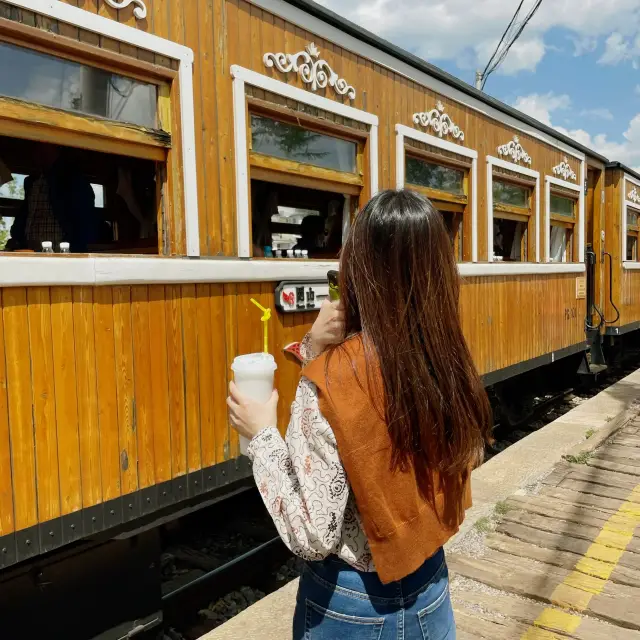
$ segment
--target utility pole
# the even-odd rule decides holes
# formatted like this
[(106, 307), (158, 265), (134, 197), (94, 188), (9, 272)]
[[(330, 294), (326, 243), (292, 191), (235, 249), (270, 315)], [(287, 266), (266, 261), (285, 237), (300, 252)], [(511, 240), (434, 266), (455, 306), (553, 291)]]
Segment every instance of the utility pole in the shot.
[(482, 90), (483, 74), (483, 72), (479, 70), (476, 70), (475, 79), (475, 85), (476, 89), (481, 90)]

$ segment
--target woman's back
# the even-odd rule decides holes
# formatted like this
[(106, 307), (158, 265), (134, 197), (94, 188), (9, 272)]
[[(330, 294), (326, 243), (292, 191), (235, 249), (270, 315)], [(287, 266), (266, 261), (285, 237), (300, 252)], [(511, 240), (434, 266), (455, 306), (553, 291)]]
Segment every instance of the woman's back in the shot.
[(325, 303), (303, 347), (306, 358), (285, 442), (275, 427), (275, 403), (255, 405), (232, 389), (231, 419), (243, 435), (253, 438), (249, 447), (256, 483), (285, 543), (309, 562), (300, 583), (294, 628), (294, 638), (395, 638), (405, 628), (416, 636), (451, 640), (455, 635), (442, 545), (457, 529), (470, 502), (469, 481), (471, 467), (478, 462), (491, 430), (490, 408), (463, 336), (458, 313), (459, 278), (448, 234), (440, 214), (422, 197), (409, 191), (388, 191), (377, 194), (356, 217), (340, 259), (340, 305)]
[(432, 473), (436, 499), (435, 507), (421, 495), (415, 467), (410, 462), (394, 469), (393, 442), (383, 413), (384, 400), (382, 376), (376, 359), (368, 360), (362, 334), (355, 334), (331, 358), (324, 354), (305, 367), (302, 375), (315, 385), (320, 412), (331, 426), (345, 471), (360, 514), (378, 575), (383, 583), (393, 582), (413, 573), (457, 531), (465, 510), (470, 507), (469, 473), (460, 474), (454, 481), (441, 486), (440, 475), (436, 469)]

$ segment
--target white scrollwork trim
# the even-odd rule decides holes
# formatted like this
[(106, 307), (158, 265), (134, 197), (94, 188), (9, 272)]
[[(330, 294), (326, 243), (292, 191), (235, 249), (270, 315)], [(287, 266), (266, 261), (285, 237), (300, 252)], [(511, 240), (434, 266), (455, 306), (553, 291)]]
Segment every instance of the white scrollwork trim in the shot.
[(310, 43), (304, 50), (294, 54), (276, 53), (264, 53), (263, 62), (266, 67), (271, 68), (275, 66), (282, 73), (296, 72), (305, 84), (310, 84), (313, 91), (331, 86), (340, 95), (346, 95), (349, 99), (354, 100), (356, 96), (356, 90), (344, 79), (339, 77), (325, 60), (320, 59), (320, 52), (314, 43)]
[(497, 152), (499, 156), (506, 156), (511, 158), (515, 163), (522, 161), (526, 164), (531, 165), (532, 160), (528, 153), (524, 149), (520, 143), (518, 136), (514, 136), (513, 140), (498, 147)]
[(627, 200), (633, 202), (637, 204), (640, 204), (640, 195), (637, 190), (636, 187), (632, 187), (634, 188), (627, 194)]
[(568, 162), (568, 158), (565, 156), (563, 161), (552, 169), (553, 173), (557, 176), (561, 177), (565, 180), (570, 180), (577, 181), (577, 176), (570, 166)]
[(134, 15), (137, 19), (142, 20), (146, 18), (147, 14), (147, 10), (146, 6), (142, 0), (105, 0), (106, 4), (115, 9), (122, 9), (126, 8), (133, 3), (135, 6), (133, 10)]
[(464, 133), (458, 125), (454, 124), (449, 115), (444, 113), (445, 107), (439, 100), (435, 108), (425, 112), (418, 112), (413, 115), (413, 122), (426, 128), (430, 128), (441, 137), (451, 134), (455, 139), (464, 140)]

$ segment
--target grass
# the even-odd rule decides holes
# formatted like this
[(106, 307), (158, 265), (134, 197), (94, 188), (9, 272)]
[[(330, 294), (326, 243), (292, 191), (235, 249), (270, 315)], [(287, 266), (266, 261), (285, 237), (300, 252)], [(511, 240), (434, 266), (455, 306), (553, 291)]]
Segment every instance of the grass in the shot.
[(593, 455), (593, 452), (583, 452), (577, 455), (566, 455), (562, 458), (572, 464), (579, 464), (586, 465), (590, 459)]
[(502, 516), (512, 509), (511, 505), (506, 501), (501, 501), (496, 504), (494, 508), (494, 512), (496, 516)]
[(596, 432), (595, 429), (588, 429), (585, 435), (586, 439), (590, 439)]
[(493, 530), (492, 523), (489, 517), (484, 516), (480, 518), (474, 523), (474, 529), (480, 533), (485, 534)]

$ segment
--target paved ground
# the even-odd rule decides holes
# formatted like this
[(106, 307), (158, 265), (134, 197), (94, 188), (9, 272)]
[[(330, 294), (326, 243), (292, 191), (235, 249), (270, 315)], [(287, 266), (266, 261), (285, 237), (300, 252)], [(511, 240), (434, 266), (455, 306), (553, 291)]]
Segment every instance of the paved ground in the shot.
[[(637, 402), (640, 397), (640, 369), (488, 461), (472, 474), (473, 505), (460, 532), (445, 548), (452, 575), (452, 590), (460, 640), (474, 638), (528, 640), (613, 640), (640, 639), (640, 433)], [(236, 640), (243, 637), (259, 640), (289, 640), (297, 584), (296, 580), (250, 607), (227, 623), (205, 635), (201, 640)], [(568, 464), (561, 456), (572, 455), (582, 464)], [(599, 447), (594, 455), (581, 454)]]
[(462, 550), (448, 555), (449, 567), (453, 577), (451, 583), (459, 640), (482, 638), (494, 640), (545, 640), (573, 638), (581, 640), (640, 640), (640, 419), (635, 418), (594, 452), (574, 455), (571, 462), (562, 462), (545, 478), (534, 493), (521, 492), (496, 505), (492, 517), (477, 521), (474, 527), (478, 536), (475, 544), (467, 542)]

